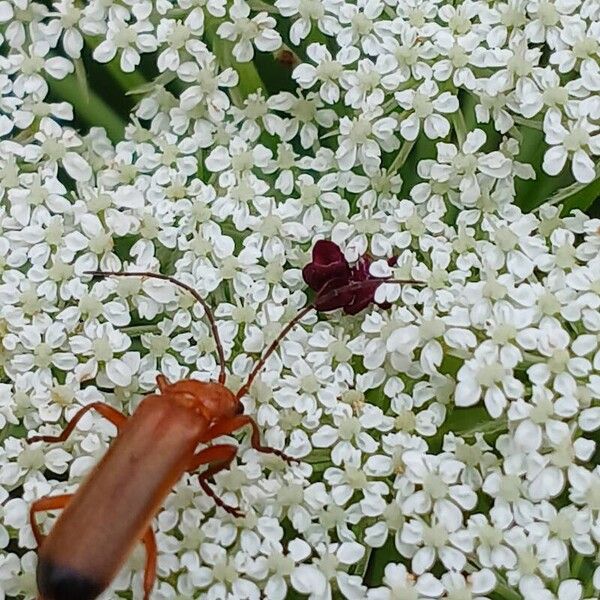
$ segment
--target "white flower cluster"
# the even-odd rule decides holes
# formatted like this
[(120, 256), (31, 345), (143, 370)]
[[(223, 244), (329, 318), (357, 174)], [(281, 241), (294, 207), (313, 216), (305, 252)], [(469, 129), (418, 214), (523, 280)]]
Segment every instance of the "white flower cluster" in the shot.
[[(228, 386), (239, 389), (258, 357), (308, 300), (301, 272), (318, 238), (339, 244), (349, 262), (370, 254), (372, 276), (419, 280), (424, 286), (380, 285), (373, 304), (357, 316), (311, 313), (288, 335), (244, 398), (246, 413), (256, 417), (265, 441), (302, 461), (290, 468), (277, 457), (259, 456), (242, 440), (238, 462), (215, 477), (220, 496), (246, 513), (237, 519), (215, 507), (191, 474), (179, 483), (156, 520), (159, 580), (153, 598), (278, 599), (295, 594), (315, 600), (470, 599), (580, 600), (600, 593), (600, 479), (596, 443), (600, 422), (600, 220), (548, 204), (526, 214), (516, 204), (515, 184), (536, 174), (520, 153), (528, 134), (544, 132), (543, 171), (557, 175), (568, 162), (577, 183), (594, 181), (600, 148), (600, 6), (599, 0), (468, 0), (452, 3), (435, 0), (233, 0), (106, 0), (42, 2), (0, 0), (0, 598), (35, 598), (35, 542), (28, 519), (29, 503), (42, 496), (73, 491), (110, 444), (115, 429), (89, 414), (67, 442), (56, 447), (24, 441), (30, 432), (55, 433), (83, 405), (102, 400), (130, 415), (161, 372), (170, 379), (217, 377), (215, 344), (200, 307), (166, 283), (133, 278), (93, 280), (83, 272), (96, 269), (168, 272), (196, 288), (213, 305), (229, 368)], [(49, 83), (79, 69), (84, 45), (98, 63), (112, 62), (131, 73), (148, 52), (160, 72), (144, 89), (121, 141), (112, 143), (101, 127), (82, 135), (71, 125), (73, 107), (49, 97)], [(281, 51), (283, 39), (303, 57), (292, 73), (298, 91), (255, 91), (239, 102), (242, 77), (256, 53)], [(141, 548), (113, 584), (107, 598), (141, 598)], [(427, 139), (434, 152), (414, 166), (415, 185), (403, 185), (401, 169)], [(235, 60), (223, 65), (218, 49), (229, 48)], [(51, 528), (55, 513), (40, 517), (42, 528)]]

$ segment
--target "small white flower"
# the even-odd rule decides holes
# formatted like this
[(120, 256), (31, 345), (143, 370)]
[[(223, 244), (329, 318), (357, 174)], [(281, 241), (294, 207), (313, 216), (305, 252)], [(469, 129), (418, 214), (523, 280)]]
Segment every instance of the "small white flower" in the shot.
[(281, 92), (268, 99), (267, 104), (271, 110), (280, 111), (289, 114), (290, 118), (283, 119), (281, 138), (289, 142), (300, 132), (300, 143), (304, 149), (311, 147), (318, 138), (318, 126), (330, 128), (337, 119), (336, 113), (332, 110), (323, 108), (324, 104), (320, 96), (313, 92), (301, 97), (295, 96), (288, 92)]
[(255, 583), (241, 576), (240, 569), (246, 558), (243, 551), (236, 552), (233, 556), (228, 556), (227, 551), (220, 545), (208, 542), (201, 544), (199, 553), (186, 553), (182, 561), (182, 565), (189, 570), (191, 583), (201, 589), (205, 589), (208, 597), (214, 598), (225, 597), (230, 593), (237, 597), (241, 597), (256, 600), (260, 597), (260, 592)]
[[(74, 59), (79, 59), (84, 43), (83, 37), (78, 27), (82, 11), (75, 4), (72, 0), (60, 0), (53, 3), (52, 7), (56, 12), (50, 13), (58, 18), (51, 20), (46, 26), (42, 25), (42, 30), (49, 39), (56, 38), (62, 35), (62, 45), (67, 55)], [(55, 39), (53, 39), (53, 46), (57, 45)]]
[(500, 416), (506, 407), (509, 400), (517, 400), (523, 392), (523, 384), (513, 376), (512, 369), (504, 367), (499, 361), (499, 349), (490, 342), (485, 342), (476, 349), (473, 358), (467, 361), (460, 369), (457, 375), (458, 383), (456, 389), (455, 401), (458, 406), (471, 406), (480, 401), (482, 394), (486, 408), (492, 417), (496, 418)]
[(391, 427), (391, 419), (383, 416), (379, 408), (366, 405), (358, 418), (353, 416), (351, 407), (347, 405), (340, 405), (339, 409), (332, 413), (334, 426), (324, 425), (312, 435), (312, 441), (315, 447), (332, 447), (332, 461), (336, 466), (352, 459), (352, 454), (355, 446), (363, 452), (370, 454), (374, 453), (379, 446), (372, 436), (364, 430), (371, 427), (383, 432)]
[(337, 34), (337, 41), (340, 47), (345, 48), (351, 46), (359, 45), (367, 55), (376, 55), (381, 49), (381, 39), (388, 31), (386, 20), (377, 20), (384, 10), (385, 4), (380, 0), (358, 0), (357, 4), (342, 3), (339, 8), (338, 17), (341, 28)]
[(49, 89), (42, 75), (42, 71), (57, 79), (63, 79), (75, 69), (72, 62), (61, 56), (49, 56), (50, 50), (50, 44), (44, 38), (36, 41), (24, 48), (19, 44), (18, 52), (11, 53), (0, 62), (3, 72), (9, 74), (17, 74), (13, 84), (14, 93), (21, 97), (31, 95), (45, 97)]
[(222, 23), (217, 30), (217, 34), (224, 39), (236, 42), (233, 48), (233, 54), (239, 62), (246, 62), (251, 61), (254, 55), (253, 45), (262, 52), (276, 51), (280, 46), (282, 42), (279, 34), (274, 28), (277, 22), (263, 11), (250, 19), (250, 8), (244, 0), (235, 0), (229, 11), (229, 17), (233, 20)]
[(307, 543), (299, 539), (294, 539), (287, 543), (288, 552), (284, 554), (279, 544), (274, 548), (270, 545), (263, 544), (261, 549), (264, 554), (253, 560), (252, 564), (248, 569), (248, 575), (260, 581), (265, 594), (274, 600), (284, 600), (288, 592), (288, 585), (287, 580), (297, 567), (297, 563), (304, 560), (310, 555), (311, 549)]
[(393, 600), (396, 598), (413, 598), (416, 600), (423, 600), (440, 597), (445, 589), (438, 579), (429, 573), (423, 574), (417, 577), (410, 573), (403, 564), (388, 563), (385, 568), (383, 580), (384, 586), (376, 588), (370, 589), (367, 598), (370, 600)]
[(366, 173), (373, 173), (380, 167), (381, 150), (391, 151), (400, 146), (394, 132), (396, 121), (390, 117), (383, 117), (383, 110), (379, 107), (374, 107), (370, 110), (365, 110), (358, 118), (352, 119), (345, 117), (340, 118), (339, 129), (340, 133), (336, 157), (341, 169), (347, 171), (353, 168), (357, 163), (362, 166)]
[(183, 22), (172, 19), (161, 19), (156, 30), (157, 42), (166, 46), (159, 55), (157, 59), (157, 66), (161, 72), (166, 70), (177, 71), (181, 62), (182, 55), (184, 55), (187, 48), (193, 46), (187, 42), (194, 37), (199, 37), (203, 34), (204, 16), (202, 10), (192, 10)]
[(401, 115), (400, 134), (407, 140), (412, 141), (416, 139), (422, 123), (426, 136), (431, 139), (442, 138), (447, 136), (450, 130), (450, 123), (441, 113), (452, 113), (458, 110), (459, 106), (457, 97), (446, 91), (440, 94), (437, 84), (432, 81), (425, 81), (415, 90), (407, 90), (395, 93), (396, 101), (406, 112)]
[(92, 170), (89, 164), (79, 152), (82, 142), (72, 129), (63, 129), (55, 120), (45, 117), (41, 121), (39, 131), (35, 136), (36, 144), (30, 144), (25, 147), (25, 159), (29, 162), (35, 163), (41, 160), (45, 160), (50, 168), (56, 168), (60, 162), (70, 177), (79, 182), (88, 181), (92, 175)]
[(340, 25), (336, 18), (327, 12), (328, 7), (323, 3), (312, 0), (276, 0), (275, 5), (278, 9), (281, 15), (285, 17), (296, 17), (293, 21), (290, 30), (290, 39), (293, 44), (298, 45), (310, 34), (312, 27), (313, 21), (316, 21), (319, 29), (325, 33), (334, 34), (339, 30)]
[(319, 95), (328, 104), (335, 104), (340, 98), (339, 82), (344, 70), (344, 66), (348, 65), (357, 60), (359, 53), (355, 48), (342, 49), (334, 58), (324, 45), (313, 43), (308, 46), (307, 51), (308, 57), (317, 65), (302, 63), (294, 70), (293, 77), (303, 89), (309, 89), (320, 81)]
[(120, 68), (126, 72), (133, 72), (140, 62), (140, 53), (151, 52), (155, 51), (158, 43), (154, 34), (154, 27), (150, 22), (144, 19), (130, 23), (131, 14), (123, 7), (112, 6), (109, 10), (110, 14), (105, 38), (94, 50), (93, 55), (94, 59), (101, 63), (110, 62), (120, 51)]
[(76, 367), (75, 372), (80, 381), (95, 377), (98, 373), (101, 364), (105, 368), (106, 375), (113, 385), (127, 386), (131, 380), (134, 372), (127, 360), (127, 355), (136, 353), (126, 353), (120, 357), (114, 355), (124, 353), (132, 343), (129, 337), (115, 329), (108, 323), (101, 324), (90, 322), (84, 326), (83, 335), (75, 335), (70, 340), (71, 348), (74, 354), (87, 360)]
[(19, 346), (10, 365), (17, 373), (34, 372), (41, 385), (52, 386), (52, 366), (67, 372), (76, 367), (77, 360), (73, 353), (67, 351), (66, 345), (67, 339), (67, 334), (62, 324), (50, 321), (50, 319), (33, 319), (31, 326), (24, 326), (18, 337)]
[(560, 546), (557, 540), (547, 540), (543, 539), (538, 542), (520, 527), (514, 527), (505, 534), (506, 541), (514, 548), (517, 558), (517, 564), (515, 568), (507, 572), (507, 578), (510, 585), (518, 585), (521, 590), (526, 589), (532, 586), (541, 587), (541, 576), (552, 578), (557, 576), (557, 568), (567, 560), (568, 554)]
[(504, 539), (504, 531), (512, 522), (512, 516), (508, 512), (508, 518), (503, 521), (497, 518), (501, 511), (497, 511), (491, 516), (496, 518), (495, 522), (490, 523), (484, 515), (480, 514), (472, 515), (468, 521), (468, 529), (474, 538), (477, 556), (482, 566), (487, 568), (504, 569), (512, 568), (516, 563), (517, 558), (515, 553), (507, 544)]
[(557, 175), (564, 167), (568, 158), (572, 161), (572, 171), (575, 178), (582, 183), (588, 183), (596, 177), (594, 163), (589, 154), (600, 155), (600, 131), (597, 126), (590, 122), (585, 117), (577, 120), (570, 120), (566, 128), (562, 123), (561, 113), (555, 109), (550, 109), (546, 114), (544, 120), (544, 129), (546, 140), (551, 146), (545, 153), (543, 165), (544, 171), (551, 175)]
[(352, 455), (345, 463), (343, 468), (331, 467), (325, 470), (324, 477), (327, 483), (331, 488), (332, 497), (335, 503), (339, 506), (345, 506), (356, 492), (366, 498), (370, 498), (375, 500), (386, 495), (388, 491), (388, 485), (382, 481), (370, 480), (360, 464), (360, 452), (356, 450)]
[(342, 594), (351, 600), (359, 600), (364, 597), (366, 589), (361, 582), (361, 578), (355, 575), (349, 575), (344, 571), (345, 567), (355, 564), (364, 556), (365, 548), (356, 542), (344, 542), (340, 544), (322, 545), (317, 548), (320, 557), (313, 559), (312, 565), (302, 564), (295, 569), (291, 576), (291, 582), (294, 588), (301, 593), (309, 595), (315, 598), (331, 598), (331, 582), (335, 581)]
[(487, 569), (484, 569), (470, 573), (466, 578), (463, 574), (450, 571), (442, 575), (441, 582), (446, 591), (448, 597), (453, 597), (460, 598), (461, 596), (473, 598), (473, 600), (487, 600), (486, 594), (494, 590), (496, 583), (496, 578), (493, 572)]
[(414, 451), (407, 451), (401, 456), (406, 466), (406, 472), (403, 476), (419, 489), (405, 499), (403, 503), (403, 510), (407, 515), (418, 514), (428, 514), (433, 510), (443, 518), (445, 523), (456, 530), (462, 521), (462, 510), (473, 510), (477, 500), (476, 494), (467, 486), (458, 483), (459, 474), (463, 468), (463, 464), (449, 456), (441, 455), (437, 456), (429, 455), (423, 456)]
[(450, 198), (460, 206), (469, 208), (474, 206), (482, 197), (482, 184), (488, 178), (501, 179), (509, 176), (511, 172), (511, 161), (499, 151), (494, 151), (488, 154), (479, 151), (486, 141), (486, 135), (480, 128), (468, 133), (465, 140), (460, 149), (453, 145), (441, 142), (437, 144), (437, 161), (422, 160), (419, 164), (419, 173), (426, 178), (431, 178), (435, 181), (447, 184), (459, 192), (455, 201), (451, 193)]
[(238, 81), (238, 74), (230, 67), (219, 72), (214, 56), (206, 52), (194, 53), (195, 60), (181, 63), (177, 69), (178, 76), (181, 80), (192, 84), (183, 91), (180, 96), (180, 106), (185, 111), (191, 111), (204, 104), (207, 106), (210, 116), (216, 121), (222, 120), (224, 112), (230, 105), (229, 99), (225, 92), (219, 88), (227, 88), (235, 86)]
[(568, 477), (570, 486), (569, 495), (570, 500), (576, 505), (586, 507), (594, 511), (600, 510), (600, 505), (597, 498), (600, 487), (600, 470), (597, 468), (591, 471), (582, 466), (571, 465), (568, 469)]
[(471, 550), (472, 544), (469, 538), (461, 531), (459, 526), (445, 522), (442, 510), (428, 523), (420, 519), (410, 519), (403, 528), (398, 549), (406, 558), (412, 558), (411, 565), (414, 573), (420, 575), (430, 570), (438, 558), (447, 570), (461, 571), (467, 562), (465, 554)]

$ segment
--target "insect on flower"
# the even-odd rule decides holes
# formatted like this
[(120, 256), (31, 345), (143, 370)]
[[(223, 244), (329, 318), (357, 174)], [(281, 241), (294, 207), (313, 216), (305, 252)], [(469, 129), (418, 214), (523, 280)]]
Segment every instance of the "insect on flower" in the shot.
[[(208, 481), (216, 473), (227, 468), (236, 456), (237, 447), (230, 444), (215, 444), (196, 452), (198, 445), (248, 426), (252, 429), (251, 446), (258, 451), (277, 455), (289, 463), (294, 460), (277, 449), (261, 445), (259, 427), (250, 416), (243, 415), (241, 400), (267, 359), (290, 329), (308, 310), (300, 311), (293, 323), (289, 324), (256, 364), (245, 385), (235, 395), (225, 385), (225, 359), (215, 320), (208, 305), (193, 288), (168, 276), (142, 272), (93, 272), (98, 276), (141, 276), (167, 280), (188, 291), (204, 307), (215, 341), (220, 363), (218, 382), (205, 382), (189, 379), (171, 383), (161, 374), (156, 378), (160, 394), (147, 395), (130, 418), (108, 405), (98, 402), (89, 404), (78, 411), (59, 436), (37, 435), (27, 441), (64, 442), (82, 418), (92, 408), (116, 426), (119, 433), (107, 453), (75, 493), (42, 498), (33, 503), (30, 509), (31, 524), (39, 549), (37, 581), (42, 600), (91, 600), (101, 594), (116, 574), (137, 542), (142, 541), (146, 549), (146, 563), (144, 581), (144, 599), (148, 599), (155, 580), (157, 550), (151, 522), (170, 490), (185, 472), (193, 472), (203, 465), (209, 467), (198, 476), (201, 488), (219, 506), (236, 517), (243, 515), (239, 510), (224, 503), (209, 486)], [(64, 509), (48, 536), (43, 536), (35, 520), (36, 512)]]
[[(225, 386), (226, 372), (224, 353), (214, 317), (207, 303), (192, 287), (169, 276), (147, 272), (91, 272), (96, 276), (151, 277), (171, 282), (189, 292), (204, 308), (216, 345), (220, 366), (218, 381), (208, 382), (186, 379), (171, 384), (162, 374), (156, 378), (160, 393), (146, 396), (132, 416), (128, 417), (106, 404), (95, 402), (80, 409), (59, 436), (35, 435), (28, 442), (64, 442), (85, 414), (93, 409), (116, 426), (117, 436), (108, 451), (75, 493), (44, 497), (34, 502), (30, 508), (31, 524), (38, 548), (37, 582), (41, 600), (93, 600), (107, 588), (138, 541), (146, 546), (146, 562), (143, 583), (144, 599), (148, 600), (156, 577), (157, 549), (151, 523), (171, 489), (184, 473), (193, 472), (203, 465), (208, 466), (198, 477), (201, 488), (219, 506), (236, 517), (243, 515), (238, 509), (224, 503), (208, 483), (214, 474), (228, 467), (237, 455), (237, 446), (230, 444), (214, 444), (197, 451), (199, 444), (210, 444), (215, 438), (232, 433), (246, 426), (251, 426), (251, 446), (259, 452), (275, 454), (289, 463), (295, 460), (277, 449), (261, 445), (259, 428), (253, 418), (244, 414), (241, 400), (269, 357), (292, 328), (311, 310), (321, 311), (342, 308), (349, 313), (374, 293), (372, 278), (355, 268), (348, 271), (337, 261), (335, 268), (320, 265), (309, 278), (322, 284), (314, 302), (303, 308), (284, 328), (255, 365), (246, 382), (235, 395)], [(64, 509), (49, 534), (44, 537), (35, 519), (36, 512)]]

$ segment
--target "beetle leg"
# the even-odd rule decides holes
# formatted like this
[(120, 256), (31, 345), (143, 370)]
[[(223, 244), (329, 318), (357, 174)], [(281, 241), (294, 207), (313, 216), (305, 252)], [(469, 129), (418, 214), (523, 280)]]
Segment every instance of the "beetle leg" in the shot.
[(236, 456), (238, 448), (234, 445), (228, 444), (220, 444), (203, 449), (192, 457), (188, 470), (193, 471), (203, 464), (214, 463), (205, 471), (199, 475), (199, 482), (204, 492), (219, 506), (229, 513), (236, 517), (240, 517), (244, 515), (240, 510), (225, 503), (208, 484), (208, 480), (218, 472), (228, 467)]
[(41, 532), (38, 524), (35, 519), (35, 513), (48, 511), (52, 510), (63, 509), (66, 507), (73, 495), (74, 494), (64, 494), (60, 495), (43, 497), (33, 502), (31, 505), (29, 513), (30, 518), (30, 522), (37, 545), (40, 547), (45, 536)]
[(298, 460), (287, 455), (279, 449), (261, 445), (260, 440), (260, 431), (254, 419), (247, 415), (240, 415), (216, 422), (208, 431), (207, 436), (208, 439), (213, 439), (222, 435), (229, 434), (249, 424), (252, 428), (251, 441), (251, 447), (260, 452), (272, 454), (280, 457), (289, 464), (293, 462), (298, 462)]
[(144, 600), (149, 600), (156, 578), (157, 558), (157, 548), (155, 536), (151, 526), (147, 530), (142, 539), (146, 553), (146, 560), (143, 583), (144, 595)]
[(161, 374), (157, 375), (156, 380), (157, 386), (161, 392), (164, 392), (165, 390), (170, 384), (169, 380), (168, 380), (164, 375)]
[(31, 443), (39, 441), (52, 442), (62, 442), (66, 440), (72, 432), (81, 418), (89, 411), (93, 409), (97, 411), (119, 429), (126, 423), (127, 417), (117, 410), (106, 404), (99, 402), (93, 402), (81, 408), (74, 416), (59, 436), (38, 435), (28, 438), (26, 442)]

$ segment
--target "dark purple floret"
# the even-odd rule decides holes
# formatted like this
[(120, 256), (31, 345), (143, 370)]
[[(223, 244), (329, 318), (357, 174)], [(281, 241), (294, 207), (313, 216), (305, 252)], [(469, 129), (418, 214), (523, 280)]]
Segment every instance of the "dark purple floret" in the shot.
[(343, 280), (347, 280), (350, 274), (350, 268), (348, 263), (340, 249), (335, 243), (327, 240), (318, 240), (313, 248), (312, 255), (312, 261), (303, 268), (303, 278), (310, 288), (317, 292), (322, 289), (325, 284), (335, 279)]
[[(352, 268), (336, 243), (325, 240), (319, 240), (313, 248), (312, 261), (302, 269), (305, 282), (317, 293), (313, 305), (317, 311), (327, 312), (341, 308), (347, 314), (353, 315), (360, 312), (374, 302), (376, 289), (387, 279), (372, 276), (369, 270), (373, 259), (369, 256), (364, 254)], [(384, 307), (389, 305), (379, 304)]]

